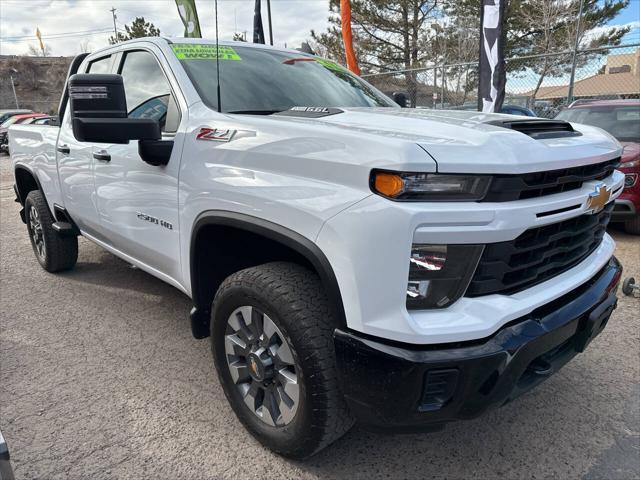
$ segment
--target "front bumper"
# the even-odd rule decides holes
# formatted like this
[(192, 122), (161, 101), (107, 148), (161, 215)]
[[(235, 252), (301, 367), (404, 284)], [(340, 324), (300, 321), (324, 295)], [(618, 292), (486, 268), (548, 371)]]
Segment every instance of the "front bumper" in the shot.
[(379, 430), (407, 431), (434, 430), (453, 420), (474, 418), (493, 406), (501, 406), (542, 382), (585, 348), (604, 328), (617, 303), (616, 291), (623, 269), (613, 256), (608, 264), (591, 280), (563, 296), (512, 322), (487, 339), (453, 344), (419, 346), (385, 342), (353, 332), (337, 330), (334, 335), (338, 369), (344, 395), (353, 414), (360, 423)]
[(635, 204), (632, 200), (624, 199), (616, 199), (614, 209), (612, 213), (611, 222), (618, 222), (627, 220), (632, 219), (638, 214)]

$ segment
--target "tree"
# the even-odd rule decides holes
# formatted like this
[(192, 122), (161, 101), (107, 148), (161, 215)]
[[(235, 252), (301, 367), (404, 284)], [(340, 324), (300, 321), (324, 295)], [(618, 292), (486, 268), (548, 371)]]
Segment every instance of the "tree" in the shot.
[(51, 49), (49, 45), (45, 43), (44, 49), (44, 53), (43, 50), (39, 47), (37, 47), (33, 45), (29, 45), (28, 47), (28, 51), (27, 55), (32, 56), (40, 56), (40, 57), (44, 56), (46, 57), (51, 56)]
[(129, 25), (125, 25), (125, 33), (117, 32), (117, 37), (110, 36), (109, 43), (113, 45), (117, 43), (136, 38), (156, 36), (160, 36), (160, 30), (151, 23), (145, 21), (144, 17), (136, 17), (129, 27)]
[[(432, 64), (478, 62), (481, 0), (458, 0), (445, 3), (437, 0), (352, 0), (352, 17), (355, 47), (360, 65), (371, 74), (428, 67)], [(505, 52), (506, 58), (542, 54), (539, 58), (507, 63), (508, 72), (523, 72), (532, 71), (539, 75), (538, 89), (546, 76), (557, 76), (571, 69), (571, 55), (550, 56), (546, 54), (572, 50), (575, 42), (577, 18), (580, 0), (508, 0), (505, 22), (506, 39)], [(619, 44), (628, 28), (606, 27), (607, 23), (629, 4), (629, 0), (585, 0), (579, 36), (581, 47), (596, 47)], [(329, 0), (330, 25), (327, 31), (321, 33), (311, 32), (316, 50), (335, 60), (343, 61), (344, 57), (340, 24), (339, 0)], [(457, 100), (466, 100), (466, 93), (476, 87), (478, 69), (468, 65), (448, 67), (446, 77), (453, 80), (445, 90)], [(414, 72), (406, 71), (404, 75), (412, 107), (415, 103), (417, 82)], [(578, 66), (586, 64), (607, 51), (596, 53), (580, 54)]]
[(234, 41), (246, 42), (246, 36), (244, 33), (236, 32), (235, 32), (232, 39)]
[[(442, 12), (439, 6), (438, 0), (353, 0), (351, 5), (354, 43), (360, 66), (371, 72), (395, 71), (400, 69), (409, 70), (424, 65), (425, 61), (434, 58), (431, 41), (436, 34), (430, 27), (432, 21), (441, 16)], [(330, 26), (327, 32), (318, 34), (311, 32), (313, 40), (322, 48), (318, 49), (327, 52), (331, 58), (342, 60), (344, 56), (341, 34), (339, 0), (330, 0), (329, 7), (331, 14), (329, 18)], [(411, 107), (416, 105), (416, 82), (415, 71), (406, 71), (405, 76)]]
[(90, 53), (91, 51), (91, 44), (89, 40), (87, 38), (79, 43), (79, 47), (80, 53)]
[[(559, 76), (570, 71), (572, 55), (549, 55), (573, 50), (575, 45), (577, 21), (581, 0), (510, 0), (507, 4), (505, 57), (514, 57), (533, 55), (541, 55), (537, 58), (508, 62), (507, 70), (511, 72), (524, 72), (530, 69), (538, 75), (538, 80), (532, 96), (535, 97), (546, 76)], [(592, 48), (619, 44), (630, 28), (624, 27), (606, 27), (607, 23), (618, 15), (620, 11), (628, 6), (630, 0), (584, 0), (583, 11), (578, 34), (579, 45), (584, 48)], [(479, 12), (482, 4), (481, 0), (463, 0), (450, 3), (446, 13), (454, 18), (463, 17), (468, 22), (473, 22), (479, 40)], [(608, 53), (604, 50), (596, 53), (581, 54), (578, 58), (578, 67), (586, 64), (599, 56)]]

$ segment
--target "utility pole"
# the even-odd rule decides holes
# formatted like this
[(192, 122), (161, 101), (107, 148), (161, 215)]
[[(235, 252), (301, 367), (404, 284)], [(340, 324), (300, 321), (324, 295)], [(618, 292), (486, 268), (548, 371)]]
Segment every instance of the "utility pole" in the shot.
[(113, 19), (114, 35), (114, 39), (117, 44), (118, 42), (118, 34), (116, 24), (116, 17), (117, 19), (115, 12), (117, 11), (116, 10), (112, 5), (112, 9), (110, 10), (112, 14)]
[(272, 26), (271, 9), (270, 0), (267, 0), (268, 19), (269, 31), (270, 41), (270, 45), (273, 46), (273, 35)]
[(573, 101), (574, 91), (574, 86), (575, 74), (577, 59), (577, 52), (579, 47), (580, 31), (580, 25), (582, 14), (583, 14), (584, 0), (580, 0), (580, 5), (579, 12), (577, 20), (577, 28), (576, 32), (574, 49), (573, 53), (572, 66), (569, 84), (567, 99), (567, 104), (569, 104)]

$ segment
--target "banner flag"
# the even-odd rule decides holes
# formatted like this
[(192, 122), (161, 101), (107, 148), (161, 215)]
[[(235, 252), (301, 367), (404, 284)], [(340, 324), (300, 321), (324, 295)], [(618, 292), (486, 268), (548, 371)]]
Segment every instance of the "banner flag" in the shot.
[(36, 35), (39, 41), (40, 48), (43, 53), (43, 56), (45, 53), (45, 48), (42, 40), (41, 33), (38, 27), (37, 27), (36, 31)]
[(341, 5), (340, 9), (341, 13), (341, 22), (343, 41), (345, 49), (346, 62), (349, 70), (357, 75), (360, 75), (360, 70), (358, 66), (357, 59), (353, 48), (353, 44), (351, 24), (351, 13), (350, 0), (341, 0)]
[(184, 37), (191, 38), (202, 38), (200, 26), (196, 7), (195, 0), (176, 0), (176, 3), (180, 17), (185, 27), (184, 33)]
[(253, 43), (265, 44), (265, 39), (262, 20), (261, 13), (261, 0), (255, 0), (254, 14), (253, 35)]
[(483, 0), (481, 12), (480, 55), (478, 97), (478, 110), (489, 113), (500, 111), (505, 97), (506, 75), (504, 56), (504, 46), (505, 38), (503, 28), (504, 18), (507, 0)]

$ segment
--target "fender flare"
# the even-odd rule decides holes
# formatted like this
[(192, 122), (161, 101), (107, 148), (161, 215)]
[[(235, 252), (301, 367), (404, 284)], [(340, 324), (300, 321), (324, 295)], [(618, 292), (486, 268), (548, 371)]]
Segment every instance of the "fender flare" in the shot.
[(37, 174), (29, 167), (23, 164), (17, 163), (14, 168), (14, 178), (16, 181), (16, 187), (17, 191), (18, 199), (23, 207), (26, 197), (26, 195), (23, 196), (20, 188), (17, 182), (16, 172), (19, 170), (22, 170), (28, 173), (34, 180), (38, 188), (42, 193), (44, 197), (44, 192)]
[[(341, 327), (346, 327), (346, 317), (340, 289), (333, 269), (329, 261), (319, 247), (309, 239), (281, 225), (249, 215), (229, 211), (217, 210), (211, 210), (201, 213), (195, 220), (191, 233), (189, 259), (190, 257), (190, 271), (192, 298), (195, 306), (191, 313), (193, 329), (195, 319), (208, 322), (208, 317), (203, 319), (201, 314), (208, 313), (209, 306), (202, 305), (199, 289), (195, 287), (198, 280), (196, 260), (196, 240), (200, 229), (209, 225), (227, 226), (246, 231), (268, 238), (289, 248), (304, 257), (314, 268), (318, 274), (336, 319)], [(196, 335), (196, 329), (193, 334), (199, 338), (203, 338)]]
[(25, 215), (24, 206), (26, 199), (27, 193), (23, 195), (24, 193), (18, 184), (16, 173), (19, 170), (26, 172), (33, 178), (37, 186), (37, 188), (45, 199), (45, 203), (49, 209), (50, 213), (52, 213), (47, 199), (39, 179), (37, 173), (27, 166), (23, 164), (17, 163), (14, 168), (14, 181), (15, 179), (14, 189), (17, 198), (16, 199), (20, 204), (23, 208), (19, 212), (22, 222), (26, 224), (26, 219)]

